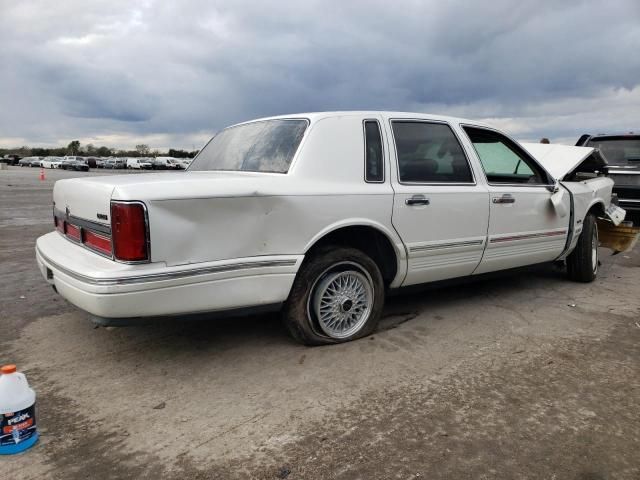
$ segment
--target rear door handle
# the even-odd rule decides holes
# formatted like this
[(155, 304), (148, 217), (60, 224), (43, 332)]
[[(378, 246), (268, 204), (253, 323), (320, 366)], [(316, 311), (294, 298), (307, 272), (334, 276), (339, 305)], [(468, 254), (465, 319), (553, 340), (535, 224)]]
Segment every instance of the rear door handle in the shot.
[(512, 195), (508, 194), (505, 194), (500, 197), (495, 197), (491, 200), (495, 204), (511, 204), (515, 203), (515, 199)]
[(413, 195), (412, 197), (405, 199), (405, 204), (409, 206), (424, 205), (429, 205), (430, 203), (429, 199), (427, 198), (423, 195)]

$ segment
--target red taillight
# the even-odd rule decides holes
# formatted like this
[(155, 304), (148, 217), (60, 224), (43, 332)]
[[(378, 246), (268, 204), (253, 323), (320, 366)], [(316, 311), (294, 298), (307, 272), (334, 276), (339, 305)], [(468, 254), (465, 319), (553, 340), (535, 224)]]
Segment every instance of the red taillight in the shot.
[(76, 241), (80, 242), (81, 240), (81, 235), (79, 227), (78, 227), (67, 222), (65, 222), (65, 232), (67, 236)]
[(111, 242), (110, 238), (99, 235), (92, 232), (88, 230), (84, 230), (84, 237), (83, 241), (86, 246), (104, 254), (111, 255)]
[(145, 210), (143, 205), (139, 203), (128, 203), (112, 202), (111, 207), (111, 220), (112, 232), (113, 254), (117, 260), (128, 261), (143, 261), (148, 260), (147, 235), (147, 231)]

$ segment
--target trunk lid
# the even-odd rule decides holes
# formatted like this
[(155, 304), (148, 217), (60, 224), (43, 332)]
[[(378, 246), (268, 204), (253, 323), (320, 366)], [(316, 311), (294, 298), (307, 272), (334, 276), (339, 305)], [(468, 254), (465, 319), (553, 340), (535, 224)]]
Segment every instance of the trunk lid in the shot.
[(85, 220), (108, 225), (110, 224), (110, 202), (114, 188), (114, 185), (104, 182), (98, 181), (94, 178), (75, 178), (73, 179), (66, 179), (57, 181), (54, 186), (53, 197), (54, 204), (56, 209), (64, 214)]
[(285, 175), (245, 172), (161, 172), (163, 173), (108, 175), (97, 177), (66, 179), (57, 181), (54, 187), (53, 198), (56, 208), (60, 211), (82, 219), (110, 225), (110, 200), (136, 200), (147, 202), (185, 198), (196, 198), (269, 195), (277, 192), (285, 180)]

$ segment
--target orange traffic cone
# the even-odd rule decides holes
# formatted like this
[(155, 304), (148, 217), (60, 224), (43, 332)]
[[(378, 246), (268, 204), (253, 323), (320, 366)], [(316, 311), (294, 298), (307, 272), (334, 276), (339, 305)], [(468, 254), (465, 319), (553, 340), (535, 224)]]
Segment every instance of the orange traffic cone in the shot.
[(41, 168), (39, 178), (40, 181), (44, 181), (45, 179), (45, 175), (44, 168)]

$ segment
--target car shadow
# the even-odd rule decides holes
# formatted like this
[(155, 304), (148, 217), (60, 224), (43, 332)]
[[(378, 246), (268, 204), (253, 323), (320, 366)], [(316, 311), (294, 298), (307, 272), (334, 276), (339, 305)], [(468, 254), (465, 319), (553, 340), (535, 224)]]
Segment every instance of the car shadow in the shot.
[[(374, 333), (395, 329), (408, 322), (420, 321), (420, 317), (432, 310), (446, 309), (461, 302), (467, 303), (489, 297), (502, 298), (517, 297), (531, 288), (553, 288), (553, 284), (566, 282), (564, 272), (556, 267), (546, 264), (486, 275), (399, 289), (387, 297), (384, 311), (378, 327)], [(224, 349), (257, 346), (298, 345), (288, 334), (281, 321), (279, 312), (223, 317), (215, 315), (199, 315), (195, 317), (169, 318), (147, 321), (127, 327), (105, 327), (119, 331), (123, 341), (144, 342), (147, 347), (156, 342), (159, 347), (163, 339), (170, 339), (170, 349)]]

